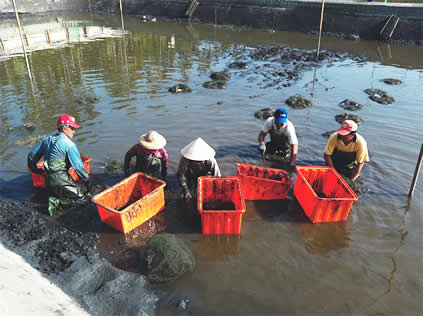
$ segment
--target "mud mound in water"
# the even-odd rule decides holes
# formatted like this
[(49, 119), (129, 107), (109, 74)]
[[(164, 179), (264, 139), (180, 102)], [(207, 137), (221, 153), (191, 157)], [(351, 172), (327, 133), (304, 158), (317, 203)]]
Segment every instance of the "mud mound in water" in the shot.
[(335, 116), (336, 121), (341, 124), (344, 120), (352, 120), (358, 124), (359, 126), (363, 121), (363, 119), (358, 115), (351, 114), (347, 113), (342, 113), (344, 114), (339, 114)]
[(382, 79), (383, 82), (387, 84), (394, 85), (398, 85), (402, 84), (402, 81), (398, 79), (388, 78), (384, 79)]
[(247, 63), (245, 62), (233, 62), (229, 64), (229, 68), (234, 69), (248, 69), (249, 67)]
[(73, 99), (73, 103), (76, 104), (80, 105), (83, 104), (92, 104), (97, 103), (100, 99), (94, 96), (90, 95), (78, 95), (80, 96), (75, 96)]
[(231, 79), (231, 74), (226, 72), (213, 72), (210, 76), (210, 77), (212, 80), (221, 81), (227, 81)]
[(302, 109), (309, 108), (313, 105), (312, 104), (311, 100), (298, 96), (290, 96), (285, 102), (291, 107), (297, 109)]
[(259, 110), (254, 113), (254, 115), (257, 119), (266, 120), (268, 118), (273, 116), (274, 114), (274, 110), (270, 108), (264, 108), (260, 110)]
[(336, 130), (332, 130), (334, 131), (328, 131), (324, 133), (320, 134), (323, 136), (327, 138), (329, 138), (332, 134), (336, 132)]
[(174, 86), (169, 88), (168, 91), (175, 94), (182, 93), (191, 93), (192, 91), (192, 89), (186, 85), (184, 84), (178, 84)]
[(370, 89), (370, 88), (363, 91), (368, 94), (369, 94), (369, 98), (374, 101), (381, 104), (392, 104), (395, 100), (393, 97), (388, 95), (387, 92), (384, 91), (379, 89)]
[(203, 87), (210, 89), (223, 89), (227, 88), (227, 84), (226, 81), (218, 81), (212, 80), (214, 81), (210, 81), (203, 83)]
[(354, 111), (358, 110), (363, 108), (363, 105), (351, 100), (347, 99), (345, 99), (338, 105), (341, 107), (345, 109), (345, 110)]
[(18, 140), (14, 143), (18, 146), (25, 146), (32, 147), (39, 143), (46, 135), (37, 135), (35, 136), (31, 135), (21, 140)]
[(381, 96), (376, 94), (374, 95), (369, 96), (370, 99), (380, 104), (391, 104), (396, 101), (395, 100), (393, 97), (389, 96)]

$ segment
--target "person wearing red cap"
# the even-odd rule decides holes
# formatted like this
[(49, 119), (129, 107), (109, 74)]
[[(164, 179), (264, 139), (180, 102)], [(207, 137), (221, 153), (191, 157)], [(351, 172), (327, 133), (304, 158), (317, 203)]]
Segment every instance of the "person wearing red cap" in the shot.
[(328, 166), (335, 168), (340, 173), (354, 180), (358, 178), (365, 162), (369, 161), (369, 157), (368, 153), (367, 144), (364, 138), (356, 132), (358, 127), (356, 122), (352, 120), (345, 120), (337, 131), (331, 135), (325, 148), (324, 153), (324, 158)]
[(78, 176), (88, 187), (89, 175), (85, 169), (77, 147), (72, 140), (76, 129), (81, 127), (75, 121), (74, 117), (68, 114), (64, 114), (59, 117), (57, 125), (57, 132), (42, 139), (40, 143), (35, 146), (28, 155), (27, 163), (32, 172), (37, 173), (44, 173), (44, 170), (37, 168), (37, 164), (44, 155), (45, 162), (44, 164), (46, 171), (46, 185), (49, 192), (49, 211), (51, 216), (56, 208), (70, 204), (80, 204), (88, 200), (78, 185), (68, 173), (68, 168), (73, 167)]

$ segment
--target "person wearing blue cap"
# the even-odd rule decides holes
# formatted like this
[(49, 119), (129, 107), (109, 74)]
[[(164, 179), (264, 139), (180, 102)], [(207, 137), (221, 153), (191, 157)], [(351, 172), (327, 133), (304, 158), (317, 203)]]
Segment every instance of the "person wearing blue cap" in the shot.
[[(264, 158), (271, 160), (277, 160), (283, 163), (289, 163), (289, 167), (293, 167), (295, 163), (298, 151), (298, 140), (296, 134), (294, 125), (288, 119), (288, 111), (284, 108), (278, 108), (275, 112), (273, 117), (268, 118), (258, 136), (259, 150), (263, 155)], [(265, 136), (269, 133), (270, 135), (270, 142), (265, 143)]]

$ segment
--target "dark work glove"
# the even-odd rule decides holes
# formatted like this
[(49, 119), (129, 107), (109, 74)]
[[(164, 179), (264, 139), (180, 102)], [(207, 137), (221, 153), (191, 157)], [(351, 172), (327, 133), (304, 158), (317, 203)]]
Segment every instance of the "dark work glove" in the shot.
[(160, 175), (162, 175), (162, 179), (165, 180), (166, 180), (167, 176), (167, 168), (163, 168), (162, 170), (162, 174)]

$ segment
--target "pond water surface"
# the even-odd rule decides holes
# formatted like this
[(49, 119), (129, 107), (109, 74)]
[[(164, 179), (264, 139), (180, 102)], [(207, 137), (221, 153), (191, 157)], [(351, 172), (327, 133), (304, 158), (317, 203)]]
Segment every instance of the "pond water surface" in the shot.
[[(92, 169), (94, 181), (112, 184), (123, 178), (122, 174), (110, 175), (105, 173), (104, 164), (108, 159), (123, 159), (125, 152), (147, 131), (156, 130), (166, 137), (169, 156), (169, 187), (165, 211), (141, 227), (146, 228), (166, 224), (168, 231), (183, 239), (198, 259), (195, 271), (174, 282), (156, 287), (169, 295), (158, 306), (157, 315), (171, 315), (179, 298), (188, 297), (190, 313), (228, 314), (347, 315), (420, 315), (422, 311), (423, 285), (423, 200), (422, 179), (418, 180), (413, 199), (408, 203), (407, 196), (423, 137), (423, 48), (364, 41), (348, 41), (331, 38), (322, 38), (322, 48), (368, 57), (366, 61), (345, 60), (337, 63), (325, 63), (301, 73), (301, 78), (288, 87), (265, 87), (268, 79), (253, 70), (268, 66), (269, 72), (279, 67), (277, 62), (252, 60), (246, 56), (238, 56), (237, 51), (264, 45), (280, 45), (308, 49), (316, 48), (316, 38), (305, 34), (241, 29), (208, 25), (173, 23), (144, 23), (134, 18), (125, 18), (125, 36), (31, 52), (30, 60), (34, 83), (31, 89), (22, 56), (0, 61), (0, 197), (14, 199), (33, 199), (35, 195), (26, 165), (26, 156), (31, 147), (15, 145), (31, 133), (22, 125), (30, 121), (35, 127), (31, 135), (46, 135), (55, 130), (57, 116), (62, 113), (73, 114), (81, 126), (74, 138), (81, 152), (93, 158)], [(289, 118), (295, 125), (299, 141), (298, 165), (324, 165), (323, 152), (327, 139), (320, 134), (338, 128), (334, 116), (346, 111), (337, 105), (347, 97), (365, 106), (355, 113), (364, 118), (358, 132), (366, 138), (372, 159), (364, 166), (361, 177), (366, 189), (352, 206), (347, 222), (313, 224), (308, 221), (291, 193), (287, 200), (267, 201), (247, 201), (247, 210), (243, 218), (241, 236), (203, 236), (198, 222), (186, 221), (184, 214), (186, 207), (179, 198), (175, 174), (182, 147), (199, 136), (216, 149), (219, 166), (224, 176), (236, 175), (235, 162), (264, 165), (257, 151), (257, 136), (264, 122), (254, 118), (254, 112), (265, 107), (277, 108), (293, 94), (312, 99), (313, 107), (302, 110), (289, 109)], [(139, 231), (127, 236), (99, 224), (101, 233), (100, 247), (105, 257), (118, 267), (137, 272), (136, 250), (145, 244), (146, 237)], [(249, 70), (229, 70), (232, 74), (226, 90), (210, 90), (202, 87), (212, 71), (225, 71), (229, 63), (237, 59), (250, 63)], [(112, 16), (78, 16), (73, 18), (86, 24), (119, 28), (120, 18)], [(382, 105), (371, 101), (363, 90), (375, 87), (386, 91), (396, 99), (392, 105)], [(189, 94), (171, 95), (167, 89), (178, 83), (187, 84), (194, 91)], [(22, 24), (53, 23), (51, 18), (27, 19)], [(399, 78), (404, 84), (391, 86), (381, 82), (385, 78)]]

